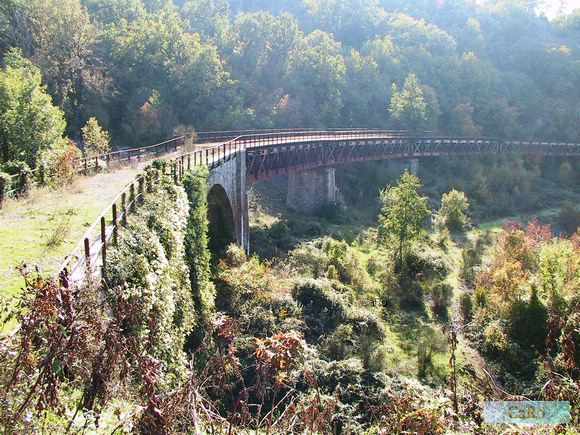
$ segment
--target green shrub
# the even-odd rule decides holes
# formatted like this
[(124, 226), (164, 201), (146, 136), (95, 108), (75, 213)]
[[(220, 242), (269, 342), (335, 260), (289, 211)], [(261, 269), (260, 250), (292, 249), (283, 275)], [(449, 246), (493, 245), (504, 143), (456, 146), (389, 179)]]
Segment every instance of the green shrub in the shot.
[(184, 237), (189, 207), (184, 191), (165, 178), (155, 193), (136, 214), (130, 216), (127, 229), (120, 233), (119, 246), (110, 248), (106, 270), (107, 294), (112, 303), (113, 317), (124, 319), (119, 325), (125, 338), (131, 342), (136, 355), (149, 354), (161, 361), (168, 376), (163, 380), (170, 384), (180, 379), (185, 372), (186, 358), (183, 351), (187, 337), (197, 322), (185, 257)]
[(436, 253), (432, 252), (410, 252), (405, 255), (404, 262), (404, 273), (408, 278), (415, 279), (419, 279), (424, 281), (431, 282), (444, 279), (449, 272), (449, 268), (444, 259)]
[(447, 313), (453, 294), (453, 287), (446, 283), (439, 283), (433, 287), (432, 292), (432, 296), (433, 310), (440, 316), (446, 319), (447, 317)]
[(292, 292), (292, 296), (302, 307), (305, 320), (308, 327), (306, 338), (311, 339), (318, 337), (324, 333), (334, 329), (344, 321), (346, 312), (345, 304), (341, 296), (336, 293), (327, 280), (306, 279), (297, 282)]
[(474, 282), (475, 276), (477, 272), (477, 268), (481, 263), (481, 257), (479, 253), (473, 248), (464, 248), (462, 251), (462, 260), (463, 260), (460, 271), (460, 276), (463, 280), (467, 286), (472, 287)]
[(478, 308), (486, 308), (488, 305), (488, 296), (487, 292), (484, 287), (477, 286), (474, 291), (474, 305)]
[(434, 368), (432, 358), (435, 353), (441, 353), (445, 351), (447, 347), (447, 340), (444, 334), (437, 330), (429, 327), (421, 335), (418, 341), (417, 349), (418, 377), (423, 378), (430, 374)]
[(324, 232), (323, 228), (320, 222), (310, 219), (305, 219), (295, 216), (293, 216), (287, 220), (287, 225), (291, 232), (294, 237), (301, 238), (307, 238), (319, 236)]
[(413, 279), (407, 277), (402, 277), (404, 278), (400, 280), (399, 293), (398, 295), (400, 307), (407, 309), (415, 309), (420, 308), (423, 304), (423, 289), (420, 283)]
[(507, 317), (508, 325), (508, 329), (511, 340), (519, 344), (522, 349), (533, 353), (537, 352), (543, 355), (545, 347), (548, 330), (548, 310), (537, 297), (537, 292), (535, 286), (532, 289), (532, 293), (529, 301), (517, 301), (510, 306)]
[(278, 240), (280, 240), (289, 234), (289, 228), (284, 222), (280, 221), (270, 227), (269, 233), (271, 238)]
[(472, 320), (473, 312), (473, 302), (470, 294), (466, 292), (462, 292), (459, 298), (460, 309), (464, 322), (467, 323)]
[(565, 201), (562, 205), (558, 217), (558, 222), (564, 230), (569, 234), (573, 234), (580, 225), (580, 210), (577, 210), (573, 203), (569, 201)]
[(329, 201), (322, 204), (314, 211), (314, 215), (315, 215), (328, 221), (335, 224), (343, 224), (349, 221), (348, 217), (346, 213), (346, 209), (342, 203)]
[(23, 197), (27, 195), (32, 185), (30, 168), (26, 162), (13, 160), (5, 163), (0, 167), (0, 171), (12, 175), (20, 175), (17, 177), (12, 178), (11, 186), (11, 190), (15, 190), (14, 196)]
[(271, 336), (275, 333), (278, 325), (277, 319), (276, 318), (272, 311), (256, 302), (244, 305), (239, 319), (240, 327), (241, 325), (246, 333), (253, 336), (263, 338)]
[(502, 323), (498, 321), (491, 321), (485, 328), (483, 334), (484, 340), (484, 344), (488, 352), (493, 355), (498, 355), (506, 351), (508, 347), (509, 343), (509, 339), (504, 327)]
[(341, 360), (349, 358), (353, 355), (357, 345), (357, 337), (353, 331), (353, 326), (349, 324), (340, 325), (323, 339), (319, 347), (321, 354), (325, 357), (331, 360)]
[(315, 242), (306, 242), (289, 252), (289, 264), (292, 269), (299, 274), (305, 276), (317, 278), (326, 276), (329, 266), (328, 259), (324, 252), (320, 248), (320, 244)]
[(365, 336), (377, 340), (381, 340), (385, 337), (385, 333), (383, 325), (381, 322), (373, 312), (367, 309), (359, 307), (350, 307), (346, 310), (344, 322), (351, 324), (355, 333), (360, 336)]
[(4, 172), (0, 172), (0, 209), (1, 209), (8, 196), (8, 193), (11, 189), (11, 183), (12, 181), (11, 176)]
[(247, 261), (247, 256), (245, 250), (241, 246), (234, 244), (230, 244), (226, 249), (224, 260), (227, 265), (231, 267), (240, 266)]
[(259, 261), (258, 257), (254, 256), (240, 264), (232, 264), (227, 260), (219, 263), (215, 277), (216, 295), (215, 301), (216, 307), (219, 311), (224, 311), (232, 315), (237, 315), (241, 306), (247, 301), (255, 296), (260, 292), (269, 292), (271, 285), (269, 281), (271, 275), (265, 265)]

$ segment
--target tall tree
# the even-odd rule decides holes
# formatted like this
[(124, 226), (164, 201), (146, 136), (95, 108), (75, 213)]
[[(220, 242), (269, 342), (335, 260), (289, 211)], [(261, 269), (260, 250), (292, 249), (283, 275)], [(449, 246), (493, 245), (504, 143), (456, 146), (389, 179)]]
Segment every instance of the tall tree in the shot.
[(12, 49), (3, 57), (6, 64), (4, 69), (0, 70), (0, 138), (1, 160), (5, 162), (9, 160), (24, 160), (30, 167), (35, 167), (43, 152), (65, 146), (63, 135), (66, 125), (63, 112), (52, 104), (51, 98), (42, 82), (41, 71), (29, 61), (23, 57), (21, 51), (17, 49)]
[(91, 117), (82, 129), (82, 135), (84, 146), (85, 156), (92, 156), (104, 154), (110, 151), (110, 136), (108, 132), (102, 129), (95, 117)]
[[(297, 125), (312, 126), (333, 126), (338, 123), (340, 111), (342, 106), (342, 92), (346, 70), (345, 61), (341, 51), (341, 44), (333, 39), (333, 35), (316, 30), (304, 38), (290, 58), (289, 70), (285, 78), (285, 86), (290, 96), (298, 101), (300, 116), (295, 121)], [(281, 115), (286, 116), (282, 110)]]
[(466, 214), (469, 204), (466, 196), (464, 192), (458, 191), (455, 189), (451, 189), (450, 191), (442, 195), (440, 208), (437, 214), (437, 219), (442, 225), (452, 229), (461, 229), (468, 221)]
[(419, 178), (406, 170), (401, 176), (397, 185), (393, 186), (388, 186), (380, 192), (381, 210), (379, 217), (379, 235), (381, 243), (385, 246), (395, 245), (395, 253), (400, 265), (403, 265), (404, 255), (408, 250), (411, 242), (417, 239), (424, 233), (423, 222), (431, 213), (427, 206), (427, 198), (420, 195), (417, 190), (421, 187)]
[(392, 117), (403, 127), (415, 132), (422, 130), (426, 123), (427, 119), (427, 105), (424, 98), (422, 89), (415, 75), (410, 73), (405, 80), (402, 90), (398, 90), (396, 84), (392, 84), (393, 93), (388, 110)]
[(33, 46), (31, 58), (41, 69), (49, 90), (58, 105), (65, 111), (70, 129), (70, 133), (76, 135), (82, 126), (81, 109), (84, 97), (85, 78), (90, 73), (93, 51), (93, 44), (97, 35), (96, 29), (91, 23), (87, 10), (81, 5), (80, 0), (32, 0), (27, 9), (32, 26), (24, 30), (31, 33), (33, 40)]

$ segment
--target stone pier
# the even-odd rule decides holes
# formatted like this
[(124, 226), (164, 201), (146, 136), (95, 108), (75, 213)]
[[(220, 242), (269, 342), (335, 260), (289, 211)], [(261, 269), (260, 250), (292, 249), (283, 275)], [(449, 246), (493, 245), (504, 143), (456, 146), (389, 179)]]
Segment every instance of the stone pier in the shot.
[(321, 169), (310, 170), (288, 174), (288, 186), (287, 203), (288, 207), (300, 212), (311, 213), (326, 202), (332, 202), (336, 200), (335, 168), (319, 168)]
[(409, 170), (411, 174), (417, 175), (418, 174), (419, 166), (419, 160), (416, 158), (412, 158), (410, 159), (409, 160)]

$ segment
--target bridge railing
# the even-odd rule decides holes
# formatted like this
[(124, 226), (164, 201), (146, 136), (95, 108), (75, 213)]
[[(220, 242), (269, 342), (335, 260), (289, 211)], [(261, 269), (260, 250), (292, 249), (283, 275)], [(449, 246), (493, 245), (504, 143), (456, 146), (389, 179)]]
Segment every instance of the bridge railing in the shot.
[(334, 131), (339, 132), (352, 132), (375, 131), (380, 131), (376, 128), (330, 128), (328, 129), (312, 128), (299, 129), (293, 128), (287, 129), (271, 129), (249, 130), (216, 131), (202, 132), (195, 133), (195, 139), (196, 143), (205, 143), (226, 142), (243, 136), (247, 136), (245, 137), (267, 134), (274, 134), (278, 135), (308, 132)]

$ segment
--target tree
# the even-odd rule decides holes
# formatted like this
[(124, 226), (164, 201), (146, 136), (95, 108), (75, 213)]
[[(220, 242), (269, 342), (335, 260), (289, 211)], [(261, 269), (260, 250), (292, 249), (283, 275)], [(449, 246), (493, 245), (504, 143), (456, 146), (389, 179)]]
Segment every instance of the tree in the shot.
[(451, 229), (460, 230), (467, 223), (468, 219), (465, 213), (470, 205), (464, 192), (458, 191), (455, 189), (452, 190), (442, 195), (441, 202), (441, 206), (437, 214), (437, 220), (441, 225)]
[(65, 111), (71, 133), (76, 134), (81, 127), (81, 108), (84, 101), (84, 91), (85, 83), (93, 69), (93, 45), (97, 36), (97, 30), (91, 22), (87, 10), (81, 5), (80, 0), (28, 0), (29, 5), (25, 9), (30, 25), (20, 31), (30, 34), (32, 42), (31, 53), (24, 53), (31, 58), (41, 69), (49, 91), (58, 105)]
[[(289, 97), (298, 101), (300, 105), (299, 110), (301, 119), (296, 120), (303, 126), (308, 127), (333, 126), (337, 124), (342, 106), (342, 96), (346, 67), (341, 44), (333, 39), (333, 35), (319, 30), (315, 30), (304, 38), (290, 58), (289, 68), (285, 78), (285, 87), (288, 91)], [(285, 110), (280, 110), (281, 119), (286, 117)]]
[(63, 112), (52, 104), (51, 98), (42, 84), (42, 78), (40, 70), (29, 61), (22, 56), (22, 52), (17, 49), (11, 49), (5, 56), (6, 67), (0, 71), (0, 156), (2, 161), (17, 160), (25, 161), (32, 168), (36, 167), (42, 153), (65, 147), (66, 143), (62, 137), (66, 126)]
[(91, 117), (82, 129), (82, 135), (84, 146), (85, 156), (93, 156), (107, 153), (111, 151), (110, 142), (110, 137), (109, 133), (101, 128), (96, 118)]
[(393, 91), (393, 95), (388, 109), (391, 116), (399, 122), (401, 126), (412, 131), (417, 131), (422, 130), (427, 120), (427, 105), (424, 98), (423, 93), (415, 74), (410, 74), (406, 77), (402, 90), (398, 92), (396, 83), (392, 85)]
[(431, 213), (427, 206), (427, 198), (419, 195), (418, 190), (421, 186), (418, 177), (405, 171), (400, 178), (398, 184), (394, 186), (388, 186), (380, 192), (381, 210), (379, 217), (379, 236), (383, 245), (387, 246), (391, 243), (396, 243), (396, 254), (399, 264), (403, 264), (404, 255), (412, 241), (418, 239), (424, 232), (422, 223)]

